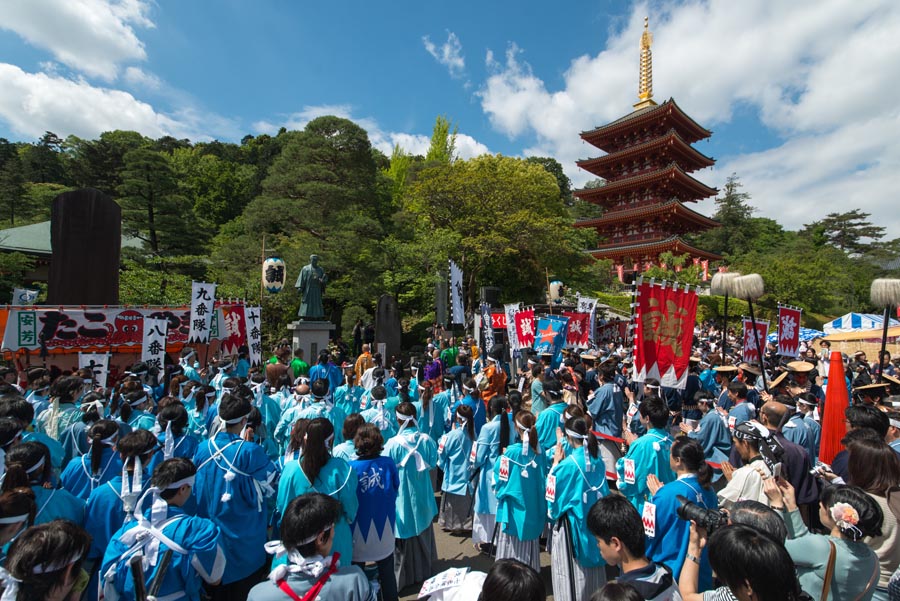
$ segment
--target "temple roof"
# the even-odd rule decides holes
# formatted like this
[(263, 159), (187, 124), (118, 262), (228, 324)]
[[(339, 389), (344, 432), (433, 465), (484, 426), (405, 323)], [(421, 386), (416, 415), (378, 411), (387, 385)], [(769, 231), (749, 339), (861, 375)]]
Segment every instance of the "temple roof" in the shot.
[(596, 188), (588, 188), (575, 191), (574, 196), (589, 202), (601, 203), (604, 198), (623, 191), (647, 187), (659, 183), (665, 183), (679, 188), (688, 193), (684, 199), (693, 201), (715, 195), (719, 192), (716, 188), (711, 188), (687, 174), (678, 165), (674, 163), (665, 168), (610, 182)]
[(681, 160), (677, 162), (687, 173), (713, 165), (715, 161), (694, 148), (681, 137), (673, 127), (667, 134), (652, 139), (640, 144), (595, 158), (577, 161), (578, 166), (593, 174), (608, 180), (619, 174), (614, 167), (621, 161), (633, 160), (644, 156), (657, 154), (662, 149), (667, 149), (670, 153), (677, 155)]
[(603, 150), (616, 146), (614, 141), (617, 136), (655, 122), (661, 122), (669, 124), (666, 129), (675, 128), (684, 140), (691, 143), (707, 138), (712, 135), (711, 131), (703, 127), (690, 117), (671, 98), (659, 105), (638, 109), (606, 125), (600, 126), (592, 130), (585, 131), (580, 134), (583, 140)]
[(679, 255), (684, 254), (712, 260), (722, 260), (721, 256), (695, 248), (678, 236), (672, 236), (667, 238), (653, 241), (630, 244), (614, 245), (588, 251), (594, 258), (611, 259), (621, 259), (649, 254), (656, 255), (666, 252), (671, 252)]
[(705, 216), (689, 208), (677, 200), (671, 200), (664, 203), (649, 205), (617, 211), (610, 211), (598, 218), (583, 220), (575, 223), (575, 227), (595, 227), (600, 228), (604, 226), (641, 219), (648, 219), (670, 215), (677, 216), (680, 220), (693, 223), (704, 228), (717, 227), (721, 225), (718, 221)]

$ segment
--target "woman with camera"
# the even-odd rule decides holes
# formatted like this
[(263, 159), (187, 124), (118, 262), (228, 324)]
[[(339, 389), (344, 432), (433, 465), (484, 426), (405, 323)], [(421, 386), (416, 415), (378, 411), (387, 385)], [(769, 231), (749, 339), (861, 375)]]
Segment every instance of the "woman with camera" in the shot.
[(764, 480), (764, 490), (771, 502), (771, 508), (781, 511), (788, 529), (789, 538), (784, 545), (795, 563), (802, 588), (815, 599), (830, 599), (834, 601), (867, 601), (872, 598), (881, 572), (878, 558), (864, 541), (864, 537), (881, 535), (882, 511), (878, 504), (860, 488), (853, 486), (830, 486), (823, 491), (820, 500), (819, 515), (822, 525), (829, 530), (829, 535), (811, 534), (801, 519), (791, 484), (784, 479), (771, 477)]
[(650, 501), (645, 503), (642, 516), (644, 520), (647, 545), (647, 557), (655, 562), (664, 564), (671, 569), (677, 582), (686, 558), (700, 565), (699, 583), (701, 591), (712, 587), (712, 572), (706, 550), (698, 556), (688, 555), (691, 519), (706, 524), (718, 517), (718, 506), (716, 494), (710, 486), (712, 474), (711, 468), (707, 465), (702, 446), (696, 440), (680, 436), (673, 444), (670, 453), (670, 465), (676, 476), (676, 480), (664, 485), (652, 473), (647, 479), (647, 485), (653, 495)]

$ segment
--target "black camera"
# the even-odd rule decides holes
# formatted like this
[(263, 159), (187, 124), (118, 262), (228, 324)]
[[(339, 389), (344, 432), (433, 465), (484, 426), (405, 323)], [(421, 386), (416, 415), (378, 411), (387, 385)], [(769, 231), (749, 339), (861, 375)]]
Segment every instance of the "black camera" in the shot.
[(696, 503), (690, 501), (685, 497), (681, 495), (677, 495), (676, 497), (680, 503), (677, 512), (678, 517), (684, 520), (696, 522), (699, 527), (705, 528), (708, 534), (711, 534), (715, 529), (728, 524), (729, 517), (726, 513), (715, 510), (708, 509)]

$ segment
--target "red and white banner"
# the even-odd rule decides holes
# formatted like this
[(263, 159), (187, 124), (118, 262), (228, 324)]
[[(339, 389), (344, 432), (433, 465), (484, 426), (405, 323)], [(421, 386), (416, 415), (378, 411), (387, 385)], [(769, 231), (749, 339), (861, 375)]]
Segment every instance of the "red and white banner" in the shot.
[[(743, 361), (748, 363), (760, 365), (760, 354), (756, 344), (756, 338), (753, 333), (753, 326), (750, 318), (743, 318)], [(759, 343), (764, 349), (766, 344), (769, 324), (766, 320), (757, 320), (756, 325)]]
[(240, 305), (221, 306), (221, 317), (223, 328), (219, 332), (223, 340), (221, 350), (226, 354), (237, 354), (239, 347), (247, 344), (247, 334), (244, 307)]
[(590, 326), (590, 313), (572, 312), (563, 312), (563, 316), (569, 317), (566, 345), (577, 348), (588, 348), (589, 344)]
[(607, 342), (614, 341), (620, 338), (624, 339), (627, 333), (628, 321), (620, 320), (607, 322), (599, 327), (599, 342)]
[[(190, 307), (143, 307), (139, 308), (123, 307), (87, 308), (77, 307), (37, 307), (10, 310), (2, 345), (3, 350), (17, 351), (22, 349), (33, 350), (40, 348), (42, 342), (48, 350), (69, 349), (107, 348), (113, 346), (133, 346), (140, 351), (144, 338), (144, 318), (165, 320), (167, 324), (167, 346), (187, 343), (191, 326)], [(232, 305), (220, 304), (215, 311), (216, 319), (211, 319), (210, 338), (216, 340), (224, 338), (228, 327), (219, 328), (224, 310)]]
[(518, 341), (521, 347), (532, 347), (535, 340), (535, 318), (533, 309), (522, 311), (515, 313), (515, 323)]
[(778, 331), (778, 355), (795, 358), (799, 356), (800, 329), (802, 309), (783, 306), (779, 306)]
[(491, 326), (493, 330), (505, 330), (507, 327), (507, 321), (505, 313), (491, 313)]
[(664, 386), (683, 389), (686, 383), (699, 295), (681, 287), (639, 282), (636, 292), (634, 358), (634, 380), (642, 382), (650, 378), (656, 379)]
[(703, 268), (702, 279), (704, 282), (709, 280), (709, 260), (703, 260), (701, 264)]

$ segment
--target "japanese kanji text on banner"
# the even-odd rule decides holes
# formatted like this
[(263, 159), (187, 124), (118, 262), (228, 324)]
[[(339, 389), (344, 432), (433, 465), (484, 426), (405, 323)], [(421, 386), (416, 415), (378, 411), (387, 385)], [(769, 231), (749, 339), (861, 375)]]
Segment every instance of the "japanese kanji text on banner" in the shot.
[(141, 357), (141, 361), (145, 362), (150, 368), (154, 368), (161, 371), (164, 366), (164, 357), (166, 350), (166, 341), (168, 325), (168, 321), (164, 319), (159, 319), (144, 317), (143, 324), (143, 339)]
[(106, 387), (109, 368), (109, 361), (110, 355), (107, 353), (79, 353), (79, 369), (88, 369), (93, 375), (95, 385), (102, 387)]
[(528, 348), (532, 347), (535, 341), (535, 317), (533, 308), (523, 311), (518, 311), (515, 315), (515, 324), (517, 335), (517, 339), (521, 348)]
[(698, 300), (698, 295), (684, 287), (680, 289), (658, 284), (639, 282), (636, 294), (637, 306), (635, 310), (636, 328), (634, 346), (634, 380), (642, 382), (650, 378), (656, 379), (664, 386), (682, 389), (686, 386)]
[[(760, 354), (757, 345), (757, 339), (753, 333), (753, 326), (752, 321), (748, 318), (743, 318), (743, 360), (748, 363), (760, 365)], [(766, 344), (769, 322), (762, 320), (756, 320), (756, 326), (758, 333), (759, 344), (764, 345)]]
[(521, 347), (518, 339), (515, 318), (517, 312), (520, 304), (518, 303), (504, 305), (508, 342), (510, 351), (520, 350)]
[(783, 306), (779, 306), (778, 329), (778, 348), (777, 353), (782, 356), (797, 358), (799, 353), (800, 337), (800, 329), (802, 309)]
[(190, 329), (189, 338), (189, 343), (204, 343), (209, 341), (211, 322), (215, 300), (216, 284), (200, 282), (192, 282)]
[(451, 322), (457, 324), (465, 324), (465, 316), (463, 288), (463, 274), (461, 269), (450, 259), (449, 264), (451, 303)]
[(260, 307), (245, 307), (245, 313), (247, 332), (247, 336), (249, 351), (249, 357), (251, 365), (259, 365), (261, 362), (261, 330)]

